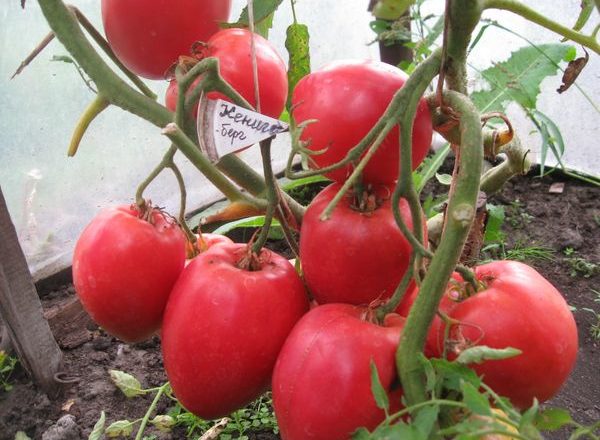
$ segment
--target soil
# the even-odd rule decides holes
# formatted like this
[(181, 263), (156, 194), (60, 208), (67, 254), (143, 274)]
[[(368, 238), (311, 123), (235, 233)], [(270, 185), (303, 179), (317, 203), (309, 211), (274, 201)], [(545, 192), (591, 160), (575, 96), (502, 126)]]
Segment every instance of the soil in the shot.
[[(508, 183), (501, 193), (490, 198), (491, 203), (504, 206), (507, 216), (503, 228), (506, 238), (506, 249), (535, 245), (551, 249), (550, 260), (528, 260), (564, 294), (569, 304), (574, 307), (580, 340), (579, 356), (575, 369), (560, 393), (544, 406), (567, 408), (576, 421), (588, 425), (600, 419), (600, 335), (593, 337), (593, 327), (600, 325), (600, 318), (584, 308), (600, 313), (600, 290), (597, 286), (600, 278), (600, 192), (597, 188), (556, 175), (543, 178), (519, 177)], [(166, 381), (160, 351), (160, 342), (157, 337), (142, 344), (127, 345), (104, 333), (88, 320), (80, 320), (79, 341), (56, 334), (64, 349), (64, 377), (76, 382), (66, 385), (60, 397), (50, 399), (36, 388), (21, 369), (17, 368), (10, 379), (13, 389), (7, 392), (0, 390), (0, 440), (13, 440), (17, 431), (23, 431), (33, 439), (53, 440), (60, 439), (86, 439), (101, 414), (105, 410), (108, 424), (121, 419), (136, 419), (142, 417), (152, 400), (153, 394), (128, 400), (109, 380), (108, 370), (115, 369), (133, 374), (146, 388), (159, 386)], [(58, 289), (40, 291), (45, 311), (51, 313), (58, 305), (72, 300), (74, 293), (72, 286), (66, 285)], [(146, 432), (155, 439), (185, 439), (185, 431), (180, 427), (169, 433), (162, 433), (150, 427)], [(275, 433), (255, 433), (248, 435), (250, 439), (271, 440), (280, 438)], [(157, 412), (164, 415), (173, 404), (166, 397), (159, 402)], [(564, 190), (560, 193), (550, 193), (551, 184), (564, 182)], [(547, 434), (549, 439), (567, 439), (568, 432)], [(540, 375), (545, 367), (540, 364)]]

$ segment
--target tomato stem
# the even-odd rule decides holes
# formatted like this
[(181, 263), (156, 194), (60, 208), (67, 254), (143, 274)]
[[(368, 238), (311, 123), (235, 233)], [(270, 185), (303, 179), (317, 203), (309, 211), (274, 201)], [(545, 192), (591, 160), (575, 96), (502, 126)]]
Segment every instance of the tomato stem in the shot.
[(258, 237), (252, 246), (252, 252), (258, 254), (268, 239), (269, 232), (274, 214), (277, 206), (279, 202), (277, 190), (271, 163), (271, 148), (272, 138), (260, 142), (260, 147), (264, 173), (265, 181), (267, 185), (267, 204), (264, 223)]
[(91, 122), (103, 111), (111, 104), (102, 94), (98, 94), (82, 114), (74, 130), (68, 149), (67, 157), (72, 157), (76, 154), (81, 141)]

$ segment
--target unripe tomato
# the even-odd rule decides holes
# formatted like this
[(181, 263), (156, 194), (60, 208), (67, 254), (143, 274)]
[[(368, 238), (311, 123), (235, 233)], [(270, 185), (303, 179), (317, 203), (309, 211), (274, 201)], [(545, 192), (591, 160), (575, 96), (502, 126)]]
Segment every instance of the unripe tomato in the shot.
[(136, 207), (119, 206), (102, 210), (84, 230), (77, 242), (73, 258), (73, 280), (76, 291), (85, 309), (95, 322), (111, 334), (127, 342), (137, 342), (148, 338), (160, 328), (162, 316), (171, 290), (184, 266), (186, 238), (177, 224), (158, 210), (152, 209), (149, 221), (142, 219)]
[[(300, 237), (300, 255), (304, 276), (309, 289), (319, 304), (338, 302), (366, 305), (377, 299), (385, 299), (391, 296), (408, 268), (412, 247), (399, 229), (394, 219), (391, 207), (391, 189), (385, 186), (376, 187), (376, 196), (380, 198), (380, 205), (371, 212), (361, 212), (355, 208), (353, 194), (349, 193), (340, 201), (329, 220), (321, 221), (320, 215), (342, 186), (336, 182), (319, 193), (308, 207), (303, 219)], [(412, 231), (412, 220), (408, 203), (402, 198), (399, 205), (401, 217)]]
[(293, 266), (284, 258), (266, 249), (260, 253), (260, 270), (249, 271), (238, 267), (239, 260), (248, 252), (245, 244), (221, 244), (210, 248), (192, 260), (181, 275), (173, 290), (166, 309), (162, 331), (162, 348), (165, 368), (175, 394), (184, 407), (202, 418), (209, 419), (225, 416), (251, 402), (268, 388), (276, 358), (286, 338), (294, 325), (308, 309), (308, 300), (302, 283)]
[[(208, 42), (204, 52), (204, 57), (215, 57), (219, 59), (220, 72), (223, 78), (256, 109), (256, 104), (251, 53), (251, 32), (244, 29), (231, 28), (222, 30), (214, 35)], [(288, 91), (287, 72), (285, 63), (271, 43), (258, 34), (254, 34), (258, 73), (259, 94), (261, 105), (261, 113), (274, 118), (278, 118), (284, 109)], [(165, 97), (166, 106), (174, 112), (178, 94), (177, 83), (174, 79), (170, 84)], [(212, 99), (222, 99), (231, 101), (220, 93), (212, 92), (207, 96)]]
[[(347, 60), (334, 62), (321, 69), (306, 76), (297, 84), (293, 94), (293, 117), (298, 124), (313, 119), (319, 121), (309, 124), (303, 132), (301, 139), (310, 142), (309, 148), (316, 151), (327, 149), (324, 153), (310, 156), (318, 169), (341, 161), (350, 149), (359, 143), (384, 113), (394, 95), (405, 83), (407, 76), (397, 68), (381, 62), (364, 60)], [(395, 127), (388, 135), (363, 171), (363, 178), (366, 183), (391, 183), (397, 179), (399, 159), (399, 130)], [(419, 103), (413, 127), (412, 168), (416, 168), (427, 154), (432, 140), (432, 124), (427, 103), (422, 98)], [(330, 178), (339, 182), (346, 180), (352, 170), (350, 165), (326, 174)]]
[(150, 79), (163, 79), (172, 65), (177, 62), (179, 55), (189, 55), (192, 45), (198, 41), (206, 41), (219, 30), (219, 23), (228, 21), (232, 0), (102, 0), (102, 16), (105, 32), (111, 47), (117, 56), (132, 72)]
[(275, 412), (283, 440), (348, 440), (356, 429), (363, 426), (373, 430), (385, 417), (383, 410), (377, 407), (371, 388), (370, 364), (374, 361), (382, 386), (389, 396), (391, 414), (400, 409), (401, 390), (398, 385), (395, 363), (395, 354), (404, 322), (402, 318), (394, 314), (388, 315), (382, 327), (368, 321), (369, 312), (368, 308), (342, 304), (326, 304), (312, 309), (296, 325), (286, 341), (277, 360), (273, 375), (273, 400)]

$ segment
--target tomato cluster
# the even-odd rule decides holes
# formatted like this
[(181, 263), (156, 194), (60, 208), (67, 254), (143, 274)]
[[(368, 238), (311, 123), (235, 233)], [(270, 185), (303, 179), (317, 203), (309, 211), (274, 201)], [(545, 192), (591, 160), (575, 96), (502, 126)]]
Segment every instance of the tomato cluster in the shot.
[[(82, 233), (74, 252), (73, 273), (75, 287), (87, 312), (108, 332), (128, 342), (140, 341), (160, 331), (165, 368), (176, 396), (187, 409), (204, 418), (222, 417), (250, 402), (271, 386), (276, 414), (284, 440), (344, 440), (359, 427), (375, 428), (386, 416), (375, 402), (371, 388), (371, 362), (375, 366), (393, 411), (400, 408), (402, 392), (396, 372), (396, 351), (408, 312), (419, 293), (414, 282), (399, 308), (378, 321), (373, 309), (390, 297), (408, 269), (412, 248), (394, 220), (391, 197), (398, 174), (398, 128), (389, 133), (362, 174), (364, 192), (348, 191), (325, 222), (320, 217), (352, 170), (352, 164), (327, 174), (334, 182), (323, 190), (308, 207), (301, 226), (300, 255), (304, 280), (287, 260), (266, 248), (253, 254), (248, 246), (205, 234), (193, 248), (174, 220), (155, 207), (122, 206), (102, 211)], [(462, 278), (455, 274), (439, 307), (450, 320), (450, 329), (437, 317), (430, 330), (425, 351), (428, 356), (448, 355), (451, 359), (470, 346), (513, 347), (523, 351), (519, 357), (497, 361), (486, 361), (472, 367), (490, 386), (522, 408), (530, 405), (535, 397), (542, 402), (556, 393), (573, 367), (577, 350), (577, 332), (573, 318), (561, 294), (534, 269), (517, 262), (496, 262), (474, 268), (478, 289), (469, 288)], [(298, 123), (316, 119), (301, 134), (310, 149), (322, 152), (312, 157), (313, 168), (327, 167), (343, 159), (381, 117), (393, 96), (407, 80), (398, 69), (371, 61), (341, 61), (308, 75), (298, 83), (293, 95), (293, 115)], [(135, 38), (121, 34), (121, 18), (136, 3), (129, 0), (102, 0), (105, 28), (115, 51), (131, 69), (147, 76), (159, 76), (175, 60), (158, 46), (154, 62), (129, 54), (128, 47), (160, 31), (150, 22), (141, 24)], [(207, 38), (206, 55), (219, 58), (221, 76), (251, 103), (255, 105), (248, 31), (228, 28)], [(276, 117), (282, 111), (287, 95), (285, 64), (265, 39), (255, 35), (262, 113)], [(422, 161), (432, 139), (431, 119), (425, 101), (420, 100), (413, 130), (413, 169)], [(409, 229), (415, 229), (407, 202), (401, 199), (397, 208)], [(207, 12), (214, 18), (229, 11), (229, 2), (204, 2), (218, 8)], [(211, 36), (188, 31), (175, 59), (189, 40)], [(177, 86), (172, 82), (166, 104), (174, 108)], [(308, 292), (315, 301), (310, 312)], [(186, 262), (186, 254), (200, 254)]]

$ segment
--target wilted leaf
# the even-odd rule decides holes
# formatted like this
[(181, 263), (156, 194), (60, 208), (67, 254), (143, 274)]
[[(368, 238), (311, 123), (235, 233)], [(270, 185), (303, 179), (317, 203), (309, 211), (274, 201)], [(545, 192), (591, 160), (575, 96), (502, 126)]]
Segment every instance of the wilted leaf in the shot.
[(293, 91), (299, 81), (311, 72), (310, 54), (309, 47), (309, 34), (308, 27), (303, 24), (293, 23), (287, 28), (285, 46), (289, 54), (288, 73), (288, 93), (287, 108), (290, 109), (291, 105), (291, 99)]
[(27, 434), (26, 433), (22, 431), (18, 431), (15, 435), (15, 436), (14, 440), (31, 440), (31, 438), (27, 436)]
[(149, 422), (157, 427), (160, 431), (165, 432), (169, 432), (176, 423), (176, 420), (172, 417), (168, 415), (157, 415)]
[(558, 93), (562, 93), (566, 91), (576, 80), (589, 60), (589, 56), (588, 52), (584, 48), (585, 56), (581, 57), (569, 62), (567, 67), (564, 72), (562, 79), (562, 84), (557, 90)]
[(114, 422), (105, 429), (105, 435), (110, 438), (114, 438), (122, 436), (122, 437), (126, 437), (130, 436), (133, 430), (133, 426), (131, 422), (127, 420), (121, 420)]
[(109, 371), (111, 379), (116, 386), (123, 392), (126, 397), (131, 398), (136, 396), (145, 394), (147, 392), (142, 389), (140, 382), (133, 376), (127, 373), (121, 371), (115, 370), (111, 370)]
[(435, 176), (439, 183), (443, 185), (449, 186), (451, 184), (452, 180), (452, 176), (449, 174), (442, 174), (436, 173)]
[(496, 349), (485, 346), (475, 346), (462, 351), (456, 360), (457, 363), (467, 365), (473, 363), (479, 364), (487, 360), (499, 360), (514, 357), (521, 354), (521, 350), (510, 347), (502, 349)]

